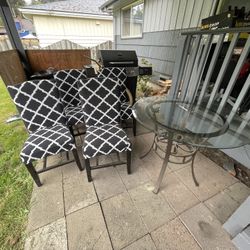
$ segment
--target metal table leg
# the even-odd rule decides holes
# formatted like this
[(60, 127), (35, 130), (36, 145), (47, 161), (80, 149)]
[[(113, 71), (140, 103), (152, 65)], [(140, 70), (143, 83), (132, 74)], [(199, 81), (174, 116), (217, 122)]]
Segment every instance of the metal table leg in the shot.
[(173, 144), (173, 139), (172, 141), (173, 135), (171, 134), (169, 134), (167, 146), (165, 155), (164, 159), (159, 176), (157, 182), (155, 186), (155, 189), (153, 191), (156, 195), (159, 191), (159, 189), (167, 167), (171, 153), (171, 149)]

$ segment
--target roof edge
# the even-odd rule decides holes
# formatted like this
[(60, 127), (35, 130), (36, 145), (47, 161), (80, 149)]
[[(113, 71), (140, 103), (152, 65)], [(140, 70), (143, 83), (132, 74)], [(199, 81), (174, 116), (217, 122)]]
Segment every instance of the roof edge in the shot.
[(40, 15), (57, 16), (68, 17), (70, 16), (78, 18), (98, 19), (105, 20), (113, 20), (113, 17), (108, 15), (96, 14), (83, 13), (71, 12), (63, 11), (47, 10), (35, 9), (23, 8), (19, 8), (19, 11), (24, 14), (35, 15)]
[(104, 12), (110, 12), (113, 10), (109, 9), (109, 6), (113, 4), (119, 0), (109, 0), (105, 2), (105, 3), (100, 6), (100, 9)]

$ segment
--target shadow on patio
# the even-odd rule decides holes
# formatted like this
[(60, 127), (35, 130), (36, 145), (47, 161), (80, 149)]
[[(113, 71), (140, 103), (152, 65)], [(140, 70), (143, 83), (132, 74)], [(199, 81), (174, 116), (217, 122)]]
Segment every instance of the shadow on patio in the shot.
[[(213, 162), (200, 153), (196, 156), (195, 165), (195, 173), (200, 184), (199, 188), (195, 186), (191, 175), (190, 164), (180, 165), (170, 164), (163, 182), (162, 187), (158, 195), (153, 194), (152, 190), (159, 173), (162, 161), (153, 151), (146, 157), (141, 160), (139, 156), (149, 148), (154, 135), (146, 132), (144, 128), (138, 127), (138, 136), (134, 137), (129, 133), (133, 143), (132, 164), (132, 175), (127, 175), (125, 165), (97, 170), (93, 171), (93, 183), (88, 183), (85, 171), (79, 172), (74, 162), (41, 175), (41, 179), (44, 184), (41, 188), (34, 187), (31, 203), (25, 249), (175, 249), (235, 249), (229, 237), (221, 226), (239, 206), (250, 193), (250, 189)], [(61, 159), (54, 157), (49, 160), (54, 162)], [(109, 161), (109, 157), (105, 156), (101, 161)]]

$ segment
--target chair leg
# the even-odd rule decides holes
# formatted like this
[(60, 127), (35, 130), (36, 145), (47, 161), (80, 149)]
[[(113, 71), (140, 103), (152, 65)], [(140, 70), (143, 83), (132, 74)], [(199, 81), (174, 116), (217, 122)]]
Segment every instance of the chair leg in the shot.
[(127, 150), (127, 173), (130, 174), (131, 174), (131, 151)]
[(90, 161), (89, 159), (85, 159), (85, 165), (87, 174), (88, 182), (91, 182), (92, 180), (91, 172)]
[(136, 136), (136, 120), (133, 116), (133, 135)]
[(28, 163), (30, 164), (25, 164), (26, 167), (33, 179), (38, 187), (42, 186), (42, 184), (40, 180), (39, 176), (34, 167), (32, 163)]
[(78, 153), (76, 149), (74, 149), (72, 150), (74, 157), (74, 158), (78, 167), (81, 172), (82, 170), (83, 172), (84, 168), (81, 163), (79, 158)]

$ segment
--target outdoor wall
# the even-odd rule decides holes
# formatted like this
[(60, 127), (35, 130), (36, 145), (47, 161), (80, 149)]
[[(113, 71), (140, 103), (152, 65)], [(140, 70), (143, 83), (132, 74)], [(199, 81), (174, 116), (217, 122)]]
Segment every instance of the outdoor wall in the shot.
[(113, 40), (113, 27), (112, 20), (107, 20), (89, 19), (66, 17), (44, 16), (34, 15), (33, 18), (36, 31), (37, 37), (40, 41), (41, 48), (64, 39), (69, 40), (80, 45), (84, 47), (92, 47), (109, 40)]
[(121, 8), (125, 7), (127, 4), (136, 1), (128, 1), (124, 4), (114, 11), (115, 41), (115, 49), (136, 50), (138, 57), (147, 59), (153, 64), (153, 68), (156, 72), (167, 75), (172, 75), (175, 59), (176, 48), (181, 30), (185, 29), (196, 28), (201, 24), (201, 19), (212, 15), (216, 7), (216, 0), (144, 0), (144, 13), (143, 36), (142, 38), (124, 39), (121, 38)]

